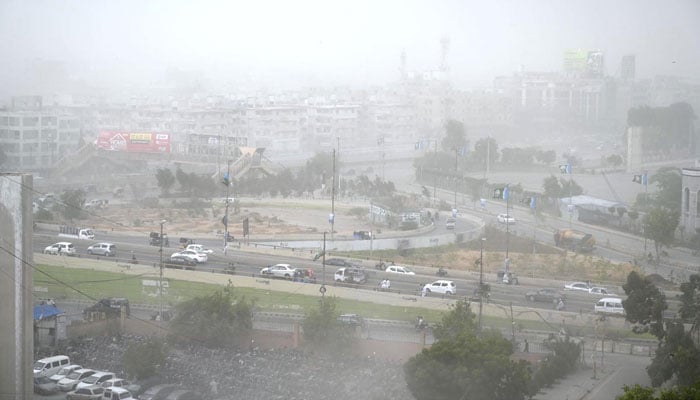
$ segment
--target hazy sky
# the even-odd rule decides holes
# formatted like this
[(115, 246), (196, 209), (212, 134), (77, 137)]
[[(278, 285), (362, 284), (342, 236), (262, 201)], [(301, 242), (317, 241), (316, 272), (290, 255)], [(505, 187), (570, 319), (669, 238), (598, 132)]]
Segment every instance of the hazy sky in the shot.
[(463, 1), (357, 0), (343, 2), (330, 0), (230, 1), (129, 0), (35, 1), (0, 0), (0, 52), (3, 65), (0, 69), (0, 84), (10, 88), (25, 79), (32, 59), (64, 62), (69, 77), (95, 84), (146, 85), (164, 81), (165, 71), (175, 69), (200, 72), (210, 80), (223, 82), (268, 79), (269, 85), (288, 79), (325, 84), (375, 84), (397, 79), (401, 50), (406, 50), (408, 70), (436, 69), (440, 59), (440, 37), (450, 37), (449, 64), (453, 80), (463, 85), (489, 86), (496, 75), (510, 74), (523, 64), (527, 70), (559, 71), (562, 67), (562, 54), (567, 49), (598, 48), (604, 51), (607, 74), (617, 74), (621, 55), (636, 54), (638, 77), (668, 74), (697, 77), (700, 70), (700, 0), (555, 0)]

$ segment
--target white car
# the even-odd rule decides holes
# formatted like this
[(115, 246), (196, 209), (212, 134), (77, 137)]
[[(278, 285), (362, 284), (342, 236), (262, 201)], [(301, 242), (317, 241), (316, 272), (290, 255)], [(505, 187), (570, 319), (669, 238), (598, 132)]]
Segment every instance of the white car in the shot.
[(76, 385), (82, 380), (94, 374), (95, 370), (82, 368), (74, 371), (69, 374), (64, 378), (58, 381), (57, 384), (60, 390), (65, 392), (69, 391), (74, 390)]
[(570, 282), (572, 283), (565, 284), (564, 289), (567, 290), (580, 291), (589, 292), (590, 288), (590, 287), (587, 283), (583, 282)]
[(116, 246), (111, 243), (97, 243), (92, 245), (87, 248), (87, 253), (90, 255), (97, 254), (95, 255), (110, 256), (116, 256)]
[(68, 242), (59, 242), (46, 247), (43, 252), (44, 254), (61, 255), (68, 255), (72, 256), (75, 255), (76, 251), (75, 247), (72, 243)]
[(199, 244), (191, 244), (186, 247), (186, 250), (190, 250), (209, 255), (213, 254), (214, 251), (212, 249), (206, 248), (203, 245)]
[(602, 287), (592, 287), (589, 289), (589, 293), (591, 294), (605, 296), (615, 296), (617, 295), (613, 293)]
[(453, 281), (445, 280), (439, 280), (425, 285), (425, 291), (428, 293), (437, 293), (451, 295), (456, 295), (456, 286)]
[(82, 368), (82, 365), (72, 364), (66, 366), (62, 368), (55, 374), (49, 377), (52, 381), (57, 382), (62, 379), (66, 377), (71, 372)]
[(402, 266), (392, 265), (386, 268), (385, 272), (395, 273), (399, 274), (410, 275), (415, 275), (415, 272), (414, 272), (407, 268)]
[(264, 268), (260, 271), (261, 275), (268, 275), (281, 278), (292, 279), (295, 274), (295, 267), (289, 264), (276, 264)]
[(207, 254), (201, 253), (191, 250), (182, 250), (182, 251), (174, 253), (171, 255), (171, 259), (180, 257), (182, 256), (187, 257), (197, 262), (198, 263), (203, 263), (207, 262), (208, 258)]
[(102, 383), (111, 379), (115, 378), (115, 373), (99, 371), (84, 379), (76, 385), (76, 389), (81, 389), (93, 385), (97, 385), (102, 386)]
[(514, 217), (507, 214), (500, 214), (496, 217), (499, 223), (511, 225), (516, 223), (516, 221)]

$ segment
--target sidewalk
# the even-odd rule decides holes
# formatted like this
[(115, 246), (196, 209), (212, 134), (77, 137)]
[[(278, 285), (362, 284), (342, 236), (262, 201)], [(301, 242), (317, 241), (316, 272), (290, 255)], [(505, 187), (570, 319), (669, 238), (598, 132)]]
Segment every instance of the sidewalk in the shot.
[(546, 388), (532, 398), (535, 400), (581, 400), (585, 399), (587, 395), (604, 382), (615, 370), (615, 366), (607, 365), (605, 371), (596, 370), (596, 379), (593, 379), (593, 370), (592, 366), (579, 366), (578, 370), (561, 380), (550, 388)]

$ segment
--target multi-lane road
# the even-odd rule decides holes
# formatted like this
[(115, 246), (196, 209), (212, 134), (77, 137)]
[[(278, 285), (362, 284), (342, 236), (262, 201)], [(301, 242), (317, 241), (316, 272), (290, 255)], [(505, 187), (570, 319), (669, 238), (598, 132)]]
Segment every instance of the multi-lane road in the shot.
[[(310, 252), (307, 257), (293, 256), (291, 251), (283, 251), (287, 255), (244, 251), (230, 248), (224, 256), (220, 250), (211, 255), (206, 263), (198, 264), (195, 268), (200, 271), (222, 272), (232, 263), (236, 268), (236, 273), (249, 276), (259, 274), (263, 267), (278, 263), (288, 263), (300, 269), (313, 268), (317, 277), (317, 284), (334, 284), (333, 277), (337, 267), (328, 265), (324, 268), (321, 261), (313, 261)], [(106, 242), (115, 243), (117, 248), (117, 258), (127, 263), (134, 255), (139, 263), (158, 266), (160, 261), (159, 246), (148, 246), (148, 237), (119, 233), (98, 233), (98, 240), (91, 241), (60, 238), (49, 232), (37, 232), (34, 236), (34, 250), (39, 253), (47, 246), (60, 240), (69, 240), (76, 246), (77, 256), (82, 257), (105, 258), (87, 255), (86, 250), (89, 245), (98, 242)], [(420, 295), (420, 285), (439, 279), (449, 279), (457, 284), (457, 296), (472, 296), (478, 285), (478, 277), (464, 272), (451, 270), (449, 277), (441, 278), (435, 275), (437, 269), (429, 267), (414, 267), (416, 275), (393, 274), (373, 269), (372, 265), (365, 261), (365, 265), (369, 274), (368, 282), (357, 289), (373, 288), (385, 277), (391, 278), (391, 290), (406, 295)], [(555, 304), (543, 302), (526, 303), (525, 293), (541, 287), (551, 287), (563, 290), (563, 282), (534, 282), (517, 285), (499, 284), (493, 274), (485, 274), (483, 280), (491, 285), (490, 302), (507, 306), (511, 303), (518, 305), (526, 304), (534, 308), (552, 310)], [(567, 292), (566, 306), (568, 310), (575, 311), (590, 312), (597, 297), (585, 293)], [(167, 263), (171, 254), (180, 248), (171, 246), (163, 248), (163, 260)], [(202, 240), (201, 244), (214, 249), (221, 245), (218, 240)], [(354, 261), (358, 263), (363, 263), (362, 259)]]

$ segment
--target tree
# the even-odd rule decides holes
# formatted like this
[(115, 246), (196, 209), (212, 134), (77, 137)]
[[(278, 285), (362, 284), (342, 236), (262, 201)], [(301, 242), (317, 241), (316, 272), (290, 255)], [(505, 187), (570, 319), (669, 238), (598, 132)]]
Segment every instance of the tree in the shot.
[(673, 244), (674, 240), (674, 235), (679, 223), (679, 212), (668, 208), (656, 207), (649, 211), (644, 217), (642, 223), (645, 237), (654, 241), (656, 255), (657, 261), (659, 258), (659, 251), (661, 246), (669, 246)]
[(409, 389), (417, 400), (430, 399), (503, 399), (524, 399), (528, 394), (528, 374), (523, 364), (511, 362), (512, 344), (495, 331), (484, 332), (481, 337), (477, 336), (476, 317), (466, 300), (459, 300), (443, 316), (441, 322), (437, 323), (433, 331), (437, 342), (430, 348), (411, 358), (404, 366)]
[(445, 137), (442, 139), (441, 146), (444, 150), (448, 152), (452, 151), (452, 152), (460, 150), (464, 147), (466, 150), (467, 142), (466, 135), (464, 125), (462, 122), (454, 120), (448, 120), (446, 124), (446, 128)]
[(302, 324), (304, 338), (305, 342), (311, 344), (313, 348), (331, 353), (342, 353), (348, 349), (348, 344), (352, 344), (353, 327), (338, 320), (340, 313), (336, 310), (337, 304), (337, 299), (330, 296), (320, 300), (317, 308), (313, 308), (306, 316)]
[(649, 332), (659, 339), (663, 338), (664, 333), (663, 324), (663, 312), (667, 307), (665, 296), (654, 284), (648, 277), (642, 277), (637, 271), (632, 271), (628, 276), (623, 288), (628, 297), (622, 302), (626, 315), (626, 320), (637, 325), (632, 329), (636, 332)]
[(470, 303), (465, 300), (458, 300), (455, 304), (450, 306), (450, 311), (442, 315), (442, 320), (436, 324), (433, 330), (434, 337), (438, 340), (447, 340), (456, 338), (460, 333), (475, 333), (477, 326), (475, 320), (476, 316), (471, 310)]
[(165, 194), (169, 193), (170, 188), (174, 185), (175, 181), (175, 177), (170, 169), (166, 168), (162, 169), (158, 169), (156, 175), (157, 182), (161, 192)]
[(561, 197), (562, 187), (557, 178), (553, 174), (549, 177), (545, 178), (543, 183), (544, 195), (550, 198), (557, 198)]
[(674, 167), (665, 167), (658, 170), (656, 174), (652, 175), (649, 180), (650, 185), (651, 184), (655, 183), (658, 188), (653, 197), (654, 203), (657, 207), (661, 207), (675, 211), (680, 211), (682, 190), (681, 176), (678, 168)]
[(60, 210), (64, 217), (71, 220), (76, 219), (83, 218), (85, 215), (84, 207), (86, 199), (86, 192), (80, 189), (75, 190), (65, 190), (60, 196)]
[(152, 338), (142, 342), (131, 344), (127, 349), (122, 358), (125, 371), (130, 378), (141, 379), (155, 375), (158, 370), (165, 365), (165, 361), (168, 353), (168, 350), (164, 342), (157, 338)]
[(226, 288), (209, 295), (200, 296), (178, 304), (176, 308), (175, 318), (171, 322), (172, 338), (176, 341), (188, 341), (197, 340), (210, 347), (228, 347), (236, 344), (238, 338), (242, 336), (247, 337), (252, 329), (252, 309), (253, 305), (244, 298), (235, 296), (231, 287)]
[(486, 161), (488, 156), (489, 164), (494, 165), (499, 156), (498, 149), (498, 145), (495, 139), (489, 137), (480, 139), (476, 142), (474, 146), (474, 150), (472, 158), (478, 167), (486, 167)]
[(697, 381), (700, 376), (700, 353), (695, 344), (690, 333), (685, 331), (683, 323), (679, 321), (668, 321), (666, 325), (665, 335), (659, 344), (651, 363), (647, 368), (648, 375), (651, 379), (652, 386), (657, 387), (675, 377), (677, 385), (687, 386), (692, 384)]
[(613, 155), (610, 155), (605, 158), (605, 162), (609, 165), (615, 167), (615, 168), (621, 165), (622, 165), (623, 161), (624, 161), (621, 155), (615, 154), (611, 154)]
[(547, 151), (538, 151), (535, 156), (536, 160), (541, 163), (547, 165), (551, 164), (552, 163), (556, 160), (556, 152), (553, 150), (549, 150)]
[(185, 192), (190, 192), (191, 188), (190, 175), (186, 173), (178, 166), (176, 170), (176, 174), (175, 174), (177, 181), (180, 186), (182, 191)]
[(617, 400), (688, 400), (700, 398), (700, 378), (691, 386), (686, 386), (669, 388), (658, 391), (658, 395), (656, 395), (657, 391), (653, 388), (645, 387), (639, 385), (635, 385), (631, 387), (626, 385), (623, 387), (624, 395), (617, 397)]
[(700, 329), (700, 274), (692, 274), (686, 282), (681, 283), (680, 287), (681, 293), (680, 297), (681, 303), (679, 314), (683, 320), (691, 322), (693, 325), (693, 331), (696, 332)]
[(409, 389), (417, 400), (451, 400), (455, 399), (494, 400), (515, 400), (524, 399), (530, 395), (528, 388), (529, 375), (523, 362), (517, 364), (509, 359), (512, 352), (512, 344), (497, 332), (489, 331), (478, 337), (472, 332), (465, 331), (453, 338), (446, 340), (440, 340), (407, 361), (404, 367), (405, 377)]

